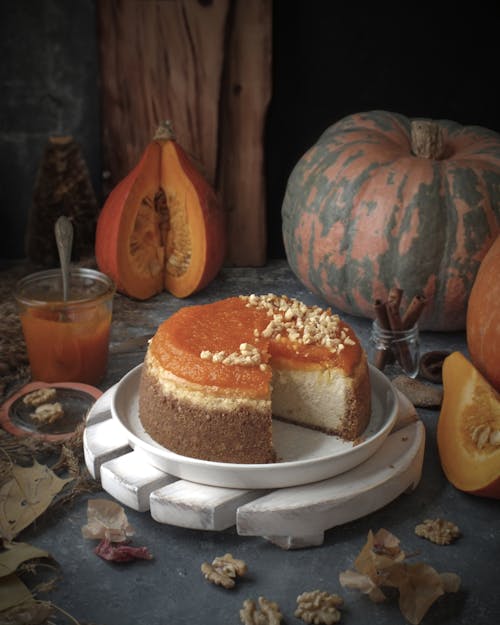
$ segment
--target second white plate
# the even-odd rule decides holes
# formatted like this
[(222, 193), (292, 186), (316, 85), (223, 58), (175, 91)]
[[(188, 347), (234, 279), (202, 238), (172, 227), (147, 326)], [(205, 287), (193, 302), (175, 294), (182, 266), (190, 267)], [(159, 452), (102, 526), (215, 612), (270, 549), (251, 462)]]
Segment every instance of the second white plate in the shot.
[(273, 440), (280, 462), (269, 464), (242, 464), (214, 462), (178, 455), (156, 443), (145, 431), (139, 419), (138, 404), (138, 393), (142, 364), (133, 369), (118, 382), (111, 398), (111, 411), (113, 417), (123, 429), (131, 447), (145, 454), (150, 464), (179, 478), (203, 484), (232, 488), (265, 489), (293, 486), (315, 482), (340, 474), (360, 464), (376, 452), (393, 428), (397, 415), (397, 399), (394, 389), (388, 379), (374, 367), (370, 366), (372, 394), (372, 415), (361, 442), (357, 444), (277, 420), (273, 420)]

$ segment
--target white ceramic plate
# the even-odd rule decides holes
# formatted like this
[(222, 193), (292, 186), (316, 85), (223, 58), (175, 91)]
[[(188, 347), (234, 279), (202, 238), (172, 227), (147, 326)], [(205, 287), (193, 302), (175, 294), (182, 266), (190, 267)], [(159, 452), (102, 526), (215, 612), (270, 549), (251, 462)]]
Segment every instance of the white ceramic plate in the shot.
[(276, 488), (300, 485), (318, 481), (340, 474), (360, 464), (376, 452), (392, 429), (397, 417), (397, 399), (394, 389), (388, 379), (374, 367), (370, 366), (372, 393), (372, 416), (360, 442), (356, 445), (338, 438), (276, 420), (273, 421), (273, 440), (280, 462), (269, 464), (242, 464), (214, 462), (178, 455), (159, 445), (144, 430), (138, 416), (138, 391), (142, 365), (139, 365), (124, 376), (116, 386), (111, 398), (111, 408), (112, 416), (124, 430), (132, 448), (145, 454), (150, 464), (175, 476), (194, 482), (216, 486), (239, 488)]

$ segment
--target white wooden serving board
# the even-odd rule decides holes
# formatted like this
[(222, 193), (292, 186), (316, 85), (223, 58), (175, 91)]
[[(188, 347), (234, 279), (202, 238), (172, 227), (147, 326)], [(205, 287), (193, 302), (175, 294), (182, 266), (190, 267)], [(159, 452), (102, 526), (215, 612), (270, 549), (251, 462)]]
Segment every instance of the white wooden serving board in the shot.
[(220, 531), (235, 525), (239, 535), (261, 536), (285, 549), (322, 545), (325, 530), (366, 515), (386, 505), (403, 493), (415, 489), (421, 477), (425, 443), (425, 429), (412, 404), (398, 391), (398, 418), (392, 432), (375, 454), (355, 468), (334, 477), (310, 484), (267, 491), (227, 488), (203, 485), (177, 478), (151, 465), (146, 455), (139, 449), (133, 450), (119, 425), (112, 419), (110, 405), (113, 387), (99, 398), (88, 413), (83, 441), (85, 461), (90, 474), (102, 484), (103, 489), (119, 502), (138, 511), (149, 511), (153, 519), (160, 523), (195, 529)]

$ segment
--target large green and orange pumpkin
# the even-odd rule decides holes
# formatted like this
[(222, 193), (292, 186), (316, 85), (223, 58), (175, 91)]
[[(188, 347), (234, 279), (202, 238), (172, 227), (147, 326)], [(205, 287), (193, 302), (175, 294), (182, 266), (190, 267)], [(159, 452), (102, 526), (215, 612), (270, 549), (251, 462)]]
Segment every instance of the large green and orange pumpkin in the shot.
[(466, 335), (468, 348), (472, 362), (479, 371), (500, 394), (500, 234), (483, 259), (476, 276), (471, 292), (467, 309)]
[(399, 114), (383, 111), (372, 111), (346, 117), (327, 129), (297, 163), (289, 178), (282, 209), (284, 243), (287, 259), (292, 269), (305, 286), (342, 311), (371, 318), (375, 299), (384, 299), (392, 286), (401, 287), (409, 301), (416, 294), (424, 294), (429, 301), (419, 322), (422, 329), (450, 331), (465, 329), (467, 302), (479, 265), (500, 230), (500, 134), (477, 126), (463, 126), (451, 121), (412, 120)]

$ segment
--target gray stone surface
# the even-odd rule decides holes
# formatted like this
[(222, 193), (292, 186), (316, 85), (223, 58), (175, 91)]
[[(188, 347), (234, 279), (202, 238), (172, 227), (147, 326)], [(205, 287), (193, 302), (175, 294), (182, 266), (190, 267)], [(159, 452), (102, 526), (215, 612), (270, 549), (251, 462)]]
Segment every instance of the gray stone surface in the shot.
[[(231, 625), (239, 622), (239, 609), (246, 598), (256, 599), (261, 595), (279, 603), (287, 625), (303, 623), (294, 616), (296, 597), (303, 591), (318, 589), (340, 593), (345, 599), (342, 622), (348, 625), (403, 625), (405, 621), (394, 599), (383, 605), (372, 604), (365, 596), (340, 588), (338, 574), (353, 565), (354, 559), (366, 541), (368, 531), (386, 528), (399, 538), (405, 551), (415, 554), (410, 561), (424, 561), (440, 571), (456, 572), (462, 579), (461, 591), (439, 598), (422, 621), (423, 625), (491, 625), (500, 622), (500, 598), (497, 575), (500, 558), (500, 502), (466, 495), (451, 487), (442, 473), (436, 447), (437, 411), (419, 409), (419, 414), (426, 426), (427, 436), (423, 475), (418, 488), (369, 516), (325, 532), (324, 545), (287, 552), (259, 537), (239, 537), (233, 528), (222, 532), (195, 531), (156, 523), (149, 514), (126, 509), (129, 520), (136, 530), (133, 545), (146, 545), (154, 555), (154, 561), (115, 564), (102, 560), (93, 553), (94, 542), (81, 538), (81, 528), (86, 522), (87, 496), (83, 496), (71, 507), (24, 532), (19, 538), (51, 551), (60, 566), (61, 581), (48, 598), (84, 623), (99, 625)], [(273, 292), (298, 297), (310, 303), (325, 304), (307, 292), (294, 277), (284, 262), (274, 262), (261, 269), (226, 269), (204, 292), (185, 301), (178, 300), (165, 293), (141, 304), (118, 296), (113, 329), (113, 342), (154, 330), (159, 322), (181, 306), (205, 302), (230, 295)], [(205, 581), (200, 571), (201, 564), (227, 552), (246, 561), (250, 571), (231, 591), (224, 590)], [(458, 524), (463, 536), (451, 546), (439, 546), (415, 536), (414, 528), (422, 519), (444, 517)], [(103, 389), (108, 388), (143, 359), (144, 350), (112, 356)], [(423, 351), (446, 348), (466, 351), (463, 333), (443, 334), (432, 333), (421, 336)], [(342, 315), (355, 328), (364, 344), (368, 339), (370, 321)], [(109, 498), (105, 492), (93, 496)]]

